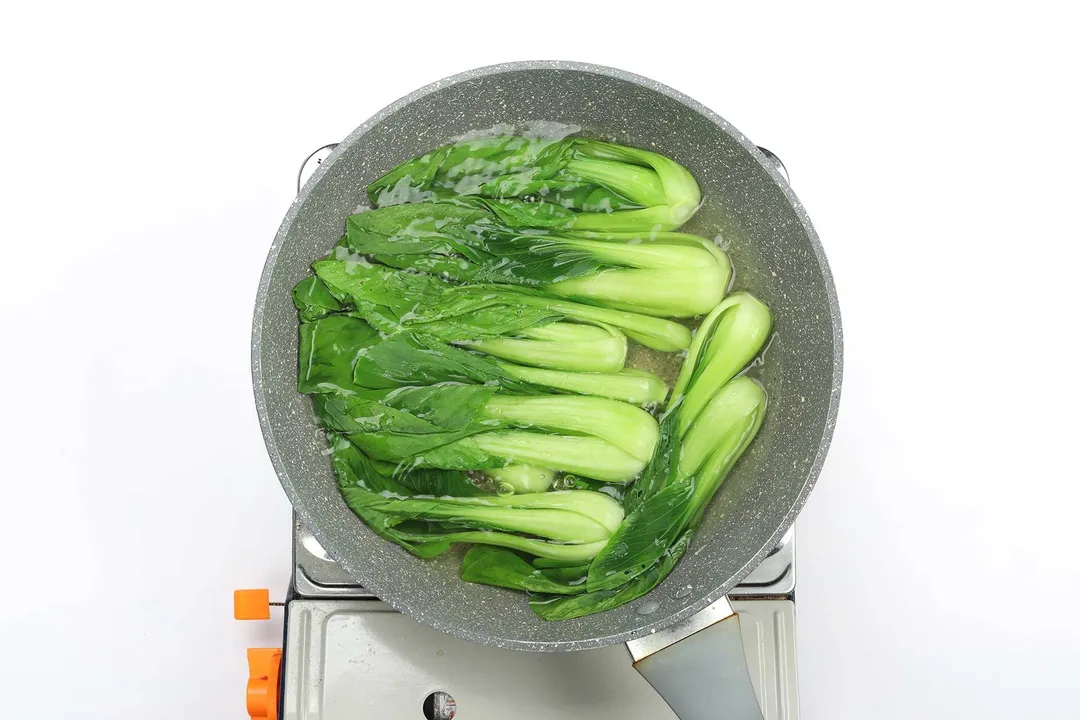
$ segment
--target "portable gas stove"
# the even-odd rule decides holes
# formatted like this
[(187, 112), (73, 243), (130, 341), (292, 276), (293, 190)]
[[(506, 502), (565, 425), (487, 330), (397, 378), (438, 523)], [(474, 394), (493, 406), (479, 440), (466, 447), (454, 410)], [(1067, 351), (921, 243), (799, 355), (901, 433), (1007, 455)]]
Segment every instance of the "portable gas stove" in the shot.
[[(270, 619), (270, 605), (284, 605), (283, 648), (249, 649), (248, 714), (253, 718), (292, 720), (421, 720), (483, 720), (539, 715), (549, 720), (590, 719), (675, 718), (675, 714), (647, 681), (634, 670), (625, 644), (584, 651), (540, 653), (505, 650), (476, 644), (437, 631), (395, 611), (347, 575), (300, 522), (293, 518), (293, 577), (284, 603), (270, 603), (268, 590), (241, 590), (236, 593), (236, 619)], [(795, 640), (795, 555), (793, 527), (780, 544), (727, 598), (739, 617), (750, 678), (765, 720), (794, 720), (799, 717)], [(335, 145), (327, 145), (308, 156), (298, 178), (298, 188)], [(771, 152), (761, 149), (786, 174), (782, 164)], [(664, 644), (666, 630), (649, 638)]]

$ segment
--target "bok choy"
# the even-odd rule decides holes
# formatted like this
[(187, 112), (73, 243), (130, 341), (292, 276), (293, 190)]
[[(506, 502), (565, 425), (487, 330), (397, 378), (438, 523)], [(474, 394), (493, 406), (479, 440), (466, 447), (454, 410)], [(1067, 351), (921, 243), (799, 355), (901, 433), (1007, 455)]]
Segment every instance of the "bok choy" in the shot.
[(688, 348), (691, 340), (688, 328), (671, 321), (630, 312), (592, 306), (558, 299), (539, 293), (496, 285), (452, 285), (436, 278), (353, 261), (322, 260), (314, 264), (315, 273), (332, 291), (351, 300), (358, 314), (387, 336), (404, 331), (423, 333), (445, 342), (458, 342), (517, 335), (532, 328), (563, 320), (612, 326), (646, 346), (663, 351), (675, 351)]
[(331, 432), (329, 436), (333, 469), (346, 504), (376, 533), (421, 557), (435, 557), (457, 542), (507, 547), (561, 564), (588, 563), (625, 516), (618, 502), (605, 494), (589, 491), (544, 492), (500, 497), (485, 492), (466, 475), (456, 471), (413, 469), (405, 473), (389, 474), (341, 435)]
[(772, 328), (772, 315), (766, 305), (748, 293), (741, 292), (733, 294), (713, 310), (700, 324), (672, 393), (673, 401), (683, 398), (677, 425), (680, 433), (684, 433), (700, 414), (705, 405), (719, 389), (746, 366), (761, 350)]
[[(413, 333), (403, 333), (384, 338), (364, 320), (348, 314), (334, 314), (301, 324), (298, 389), (305, 393), (338, 393), (351, 394), (367, 389), (379, 389), (450, 382), (498, 386), (505, 393), (536, 394), (552, 390), (605, 397), (646, 406), (656, 405), (664, 400), (668, 389), (660, 378), (646, 371), (623, 369), (613, 373), (563, 371), (524, 366), (496, 360)], [(571, 326), (600, 333), (601, 343), (565, 345), (553, 352), (554, 341), (499, 339), (488, 342), (521, 342), (515, 353), (520, 360), (534, 364), (549, 364), (553, 355), (566, 354), (568, 365), (582, 367), (621, 367), (626, 341), (610, 330), (581, 325)], [(557, 334), (561, 322), (533, 330)], [(605, 350), (596, 346), (612, 341), (616, 347)], [(527, 354), (525, 344), (530, 344), (537, 354)]]
[[(766, 395), (760, 384), (744, 376), (731, 379), (759, 353), (770, 332), (772, 319), (767, 307), (748, 293), (734, 293), (703, 320), (684, 365), (660, 427), (661, 438), (648, 465), (623, 500), (628, 513), (622, 525), (593, 560), (585, 575), (586, 593), (548, 592), (530, 597), (530, 607), (540, 616), (550, 620), (568, 619), (617, 607), (645, 594), (663, 580), (682, 557), (707, 506), (729, 472), (756, 435), (765, 415)], [(480, 583), (495, 576), (490, 571), (485, 575), (470, 574)]]
[(672, 570), (685, 551), (707, 505), (731, 469), (755, 436), (764, 417), (766, 400), (763, 388), (750, 378), (740, 377), (729, 382), (712, 399), (685, 437), (669, 476), (671, 482), (645, 500), (632, 511), (593, 560), (586, 574), (586, 593), (573, 598), (534, 596), (529, 605), (540, 616), (550, 620), (568, 619), (613, 608), (631, 601), (652, 589)]
[[(501, 546), (544, 558), (584, 562), (593, 557), (617, 528), (623, 517), (623, 511), (618, 502), (605, 494), (584, 490), (558, 491), (504, 496), (423, 498), (417, 497), (389, 497), (358, 486), (342, 490), (347, 504), (357, 513), (378, 513), (403, 540), (415, 542), (468, 543)], [(401, 525), (419, 521), (438, 524), (438, 530), (411, 530)]]
[[(442, 489), (455, 489), (457, 494), (433, 494), (439, 490), (431, 481), (440, 471), (413, 471), (402, 476), (390, 477), (380, 472), (370, 460), (343, 437), (331, 435), (332, 460), (342, 494), (347, 504), (379, 535), (422, 557), (439, 555), (457, 542), (501, 546), (559, 562), (582, 563), (593, 557), (625, 516), (618, 502), (605, 494), (584, 490), (558, 491), (502, 496), (485, 494), (470, 485), (453, 487), (444, 481)], [(415, 482), (417, 475), (428, 480), (430, 485), (417, 492), (405, 482)]]
[(678, 233), (662, 233), (664, 237), (628, 238), (599, 233), (580, 236), (530, 232), (504, 226), (492, 215), (443, 202), (389, 206), (349, 217), (345, 242), (349, 250), (394, 267), (416, 270), (459, 282), (507, 284), (538, 288), (551, 295), (587, 301), (604, 306), (662, 317), (688, 317), (708, 313), (722, 300), (731, 276), (731, 266), (722, 250), (702, 238)]
[(585, 580), (588, 564), (575, 565), (567, 567), (536, 569), (516, 553), (500, 548), (488, 546), (477, 546), (470, 549), (465, 555), (462, 562), (461, 577), (464, 581), (499, 586), (528, 592), (549, 593), (561, 595), (575, 595), (586, 592)]
[(510, 136), (457, 142), (400, 165), (368, 186), (369, 197), (379, 207), (409, 202), (448, 199), (490, 209), (507, 225), (518, 227), (538, 227), (606, 231), (676, 230), (696, 212), (701, 200), (699, 186), (685, 167), (666, 157), (646, 150), (576, 137), (556, 141)]
[(433, 386), (362, 392), (351, 395), (324, 394), (314, 396), (316, 413), (325, 427), (343, 435), (370, 458), (404, 467), (431, 467), (455, 470), (492, 470), (511, 465), (529, 465), (578, 474), (606, 482), (626, 483), (636, 477), (651, 456), (659, 436), (656, 421), (645, 411), (625, 403), (594, 397), (558, 396), (517, 397), (496, 394), (493, 386), (438, 384)]

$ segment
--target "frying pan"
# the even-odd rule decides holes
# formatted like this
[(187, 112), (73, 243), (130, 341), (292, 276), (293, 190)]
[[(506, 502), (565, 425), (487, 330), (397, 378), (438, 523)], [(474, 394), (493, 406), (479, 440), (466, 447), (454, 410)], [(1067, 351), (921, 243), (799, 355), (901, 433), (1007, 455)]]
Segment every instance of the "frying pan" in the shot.
[[(268, 255), (258, 292), (252, 339), (253, 379), (258, 413), (268, 452), (284, 489), (303, 523), (344, 570), (394, 608), (437, 629), (471, 641), (509, 649), (542, 651), (587, 649), (642, 638), (675, 625), (694, 631), (693, 618), (717, 603), (776, 546), (802, 507), (820, 471), (831, 438), (839, 399), (842, 363), (841, 323), (834, 286), (821, 245), (804, 209), (773, 163), (731, 125), (692, 99), (646, 78), (600, 66), (563, 62), (526, 62), (493, 66), (466, 72), (421, 88), (379, 112), (342, 141), (304, 187), (285, 216)], [(341, 499), (309, 401), (296, 390), (297, 318), (289, 291), (340, 238), (346, 217), (366, 202), (365, 186), (394, 166), (470, 132), (503, 124), (520, 126), (531, 121), (549, 121), (581, 127), (581, 134), (657, 151), (687, 166), (700, 185), (704, 204), (684, 230), (717, 238), (728, 250), (737, 273), (735, 285), (762, 298), (773, 310), (776, 328), (764, 363), (754, 371), (769, 392), (769, 411), (758, 436), (717, 494), (686, 556), (665, 582), (644, 598), (614, 610), (570, 621), (546, 622), (533, 614), (520, 593), (459, 580), (460, 552), (422, 561), (374, 535)]]

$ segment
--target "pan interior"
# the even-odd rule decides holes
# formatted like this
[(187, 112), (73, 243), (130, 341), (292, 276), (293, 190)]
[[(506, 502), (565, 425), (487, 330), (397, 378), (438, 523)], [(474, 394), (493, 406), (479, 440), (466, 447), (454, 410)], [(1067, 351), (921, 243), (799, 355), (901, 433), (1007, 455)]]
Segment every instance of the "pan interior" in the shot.
[[(254, 331), (253, 356), (257, 403), (271, 458), (300, 517), (343, 568), (386, 601), (424, 623), (470, 640), (519, 649), (548, 650), (594, 647), (636, 637), (694, 613), (735, 585), (771, 548), (793, 520), (817, 474), (831, 432), (839, 380), (839, 322), (831, 280), (810, 224), (797, 202), (741, 135), (692, 101), (647, 80), (608, 69), (562, 63), (534, 63), (483, 69), (438, 83), (401, 100), (352, 134), (307, 186), (281, 226), (263, 277)], [(295, 390), (297, 322), (289, 291), (341, 236), (346, 216), (365, 203), (364, 186), (395, 165), (465, 133), (502, 124), (517, 125), (543, 120), (581, 127), (581, 134), (658, 151), (687, 166), (702, 187), (703, 206), (685, 230), (714, 237), (727, 248), (736, 269), (735, 288), (752, 291), (774, 309), (775, 333), (763, 365), (752, 370), (769, 391), (769, 413), (757, 439), (718, 493), (689, 552), (672, 575), (646, 598), (609, 612), (571, 621), (548, 623), (534, 616), (520, 593), (459, 581), (460, 549), (434, 560), (420, 560), (376, 536), (343, 504), (308, 400)]]

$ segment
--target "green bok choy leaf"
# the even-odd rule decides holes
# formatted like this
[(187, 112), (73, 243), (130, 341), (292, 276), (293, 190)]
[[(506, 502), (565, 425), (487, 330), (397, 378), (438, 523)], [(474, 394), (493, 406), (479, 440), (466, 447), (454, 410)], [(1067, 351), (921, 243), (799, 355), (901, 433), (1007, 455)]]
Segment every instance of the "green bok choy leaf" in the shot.
[[(387, 474), (342, 436), (332, 432), (327, 434), (330, 444), (332, 466), (342, 493), (358, 488), (396, 496), (423, 495), (476, 496), (486, 494), (463, 473), (443, 470), (420, 469), (394, 477)], [(441, 536), (420, 537), (420, 533), (428, 531), (427, 523), (404, 522), (401, 518), (361, 505), (352, 508), (373, 531), (385, 539), (398, 544), (419, 557), (434, 557), (449, 549), (451, 543)]]
[(408, 331), (425, 334), (444, 342), (461, 342), (508, 336), (519, 336), (525, 331), (561, 320), (612, 326), (650, 348), (665, 351), (685, 350), (690, 344), (690, 333), (686, 327), (667, 320), (609, 308), (596, 307), (559, 299), (524, 289), (511, 289), (497, 285), (452, 285), (434, 277), (351, 261), (322, 260), (314, 264), (315, 273), (337, 297), (347, 298), (355, 305), (357, 313), (385, 335)]
[[(654, 374), (626, 368), (615, 373), (571, 372), (530, 367), (499, 361), (413, 333), (401, 333), (385, 339), (363, 319), (339, 314), (300, 324), (300, 339), (298, 389), (304, 393), (336, 392), (350, 394), (366, 389), (383, 389), (450, 382), (494, 385), (504, 392), (519, 394), (538, 394), (551, 389), (570, 393), (600, 396), (646, 406), (661, 403), (668, 392), (662, 380)], [(565, 345), (563, 351), (569, 356), (576, 348), (579, 355), (566, 364), (581, 366), (614, 366), (609, 354), (601, 350), (590, 356), (595, 344)], [(557, 342), (525, 340), (520, 343), (531, 343), (538, 349), (536, 358), (520, 354), (527, 348), (520, 346), (514, 349), (522, 359), (535, 363), (548, 362), (554, 353), (544, 346)], [(572, 325), (599, 333), (606, 338), (611, 338), (611, 329)], [(562, 322), (537, 329), (557, 334)], [(625, 342), (617, 338), (614, 354), (625, 353)]]
[(669, 484), (641, 502), (628, 516), (626, 521), (590, 567), (588, 585), (590, 592), (617, 588), (652, 567), (686, 530), (695, 527), (705, 508), (730, 470), (757, 433), (765, 414), (766, 396), (760, 385), (745, 376), (726, 384), (710, 401), (696, 422), (682, 439), (682, 450), (676, 463), (674, 476)]
[[(505, 496), (473, 497), (399, 497), (373, 492), (361, 485), (341, 489), (346, 503), (366, 521), (368, 515), (379, 519), (385, 537), (399, 543), (437, 548), (460, 542), (505, 547), (540, 557), (570, 562), (587, 562), (603, 545), (622, 520), (623, 511), (619, 503), (606, 495), (585, 490), (559, 491)], [(425, 527), (415, 527), (421, 522), (430, 524)]]
[[(526, 465), (573, 473), (608, 482), (629, 482), (645, 465), (659, 436), (655, 419), (639, 408), (605, 398), (565, 396), (522, 397), (497, 395), (493, 386), (443, 384), (385, 391), (368, 391), (352, 395), (323, 394), (313, 396), (316, 412), (324, 426), (343, 434), (370, 458), (404, 467), (435, 467), (453, 470), (495, 470), (510, 465)], [(531, 430), (544, 430), (563, 434), (545, 434)]]
[(462, 562), (461, 577), (464, 581), (509, 588), (523, 591), (567, 595), (575, 595), (586, 592), (585, 582), (588, 564), (559, 568), (537, 569), (512, 551), (494, 547), (477, 546), (470, 549), (465, 555)]
[(762, 349), (771, 331), (772, 317), (768, 308), (759, 300), (746, 292), (737, 292), (728, 297), (703, 320), (697, 331), (668, 402), (667, 411), (661, 421), (661, 437), (654, 457), (626, 497), (627, 510), (634, 510), (644, 499), (673, 482), (683, 450), (683, 437), (704, 408), (724, 385), (747, 366)]
[(698, 330), (660, 426), (660, 437), (652, 460), (624, 499), (628, 514), (622, 526), (593, 561), (588, 572), (586, 594), (572, 598), (534, 597), (530, 603), (535, 612), (549, 619), (565, 619), (616, 607), (641, 596), (662, 580), (674, 566), (713, 496), (760, 428), (766, 409), (766, 394), (761, 386), (747, 377), (733, 377), (759, 353), (771, 330), (771, 315), (765, 305), (747, 293), (734, 293), (705, 318)]
[(391, 266), (416, 270), (459, 282), (507, 284), (538, 288), (549, 294), (659, 317), (688, 317), (707, 313), (721, 301), (731, 279), (731, 266), (725, 254), (711, 242), (689, 235), (663, 232), (664, 238), (630, 238), (620, 243), (612, 234), (593, 233), (586, 237), (520, 231), (503, 225), (490, 216), (445, 203), (389, 206), (349, 217), (346, 243), (352, 251)]
[(529, 599), (530, 608), (541, 618), (551, 621), (567, 620), (609, 610), (631, 602), (650, 592), (669, 575), (686, 552), (693, 534), (689, 529), (663, 552), (658, 561), (628, 582), (616, 587), (565, 597), (569, 593), (537, 589)]
[[(352, 510), (378, 535), (421, 557), (432, 557), (446, 551), (453, 543), (473, 543), (511, 548), (563, 565), (578, 566), (578, 576), (583, 578), (588, 562), (624, 517), (620, 504), (608, 496), (590, 491), (573, 491), (524, 494), (505, 499), (484, 493), (461, 472), (415, 468), (404, 474), (388, 475), (342, 435), (329, 433), (332, 463), (343, 497)], [(553, 581), (565, 576), (557, 571), (548, 571)]]
[(686, 222), (696, 211), (701, 199), (700, 190), (692, 175), (674, 160), (650, 151), (581, 138), (568, 138), (554, 142), (520, 137), (504, 136), (455, 143), (399, 166), (367, 187), (369, 196), (377, 206), (450, 198), (493, 210), (505, 224), (517, 227), (541, 227), (605, 231), (674, 230)]

